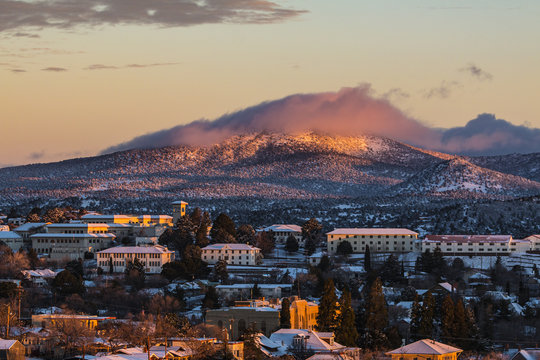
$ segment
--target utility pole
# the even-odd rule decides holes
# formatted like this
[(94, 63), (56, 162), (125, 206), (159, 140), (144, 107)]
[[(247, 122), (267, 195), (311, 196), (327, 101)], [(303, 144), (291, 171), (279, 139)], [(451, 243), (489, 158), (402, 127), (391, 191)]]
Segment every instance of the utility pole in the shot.
[(20, 282), (19, 285), (17, 289), (18, 303), (18, 322), (20, 326), (21, 324), (21, 296), (22, 288)]
[(6, 334), (6, 339), (9, 338), (10, 320), (10, 314), (11, 310), (10, 308), (10, 304), (7, 304), (7, 317)]

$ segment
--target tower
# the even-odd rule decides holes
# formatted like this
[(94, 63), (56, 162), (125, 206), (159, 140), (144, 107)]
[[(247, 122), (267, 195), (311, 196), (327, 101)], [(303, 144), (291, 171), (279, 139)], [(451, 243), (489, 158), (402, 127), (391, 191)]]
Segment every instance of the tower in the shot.
[(182, 201), (174, 201), (173, 203), (172, 201), (173, 215), (173, 224), (176, 225), (177, 221), (183, 216), (186, 214), (186, 207), (189, 203)]

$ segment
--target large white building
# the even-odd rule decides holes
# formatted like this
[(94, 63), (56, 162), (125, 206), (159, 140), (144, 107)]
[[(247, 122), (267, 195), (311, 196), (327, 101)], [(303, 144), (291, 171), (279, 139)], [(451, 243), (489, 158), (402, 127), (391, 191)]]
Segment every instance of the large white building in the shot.
[(230, 265), (257, 265), (257, 262), (260, 256), (260, 249), (246, 244), (233, 244), (227, 243), (225, 244), (214, 244), (207, 246), (202, 249), (201, 256), (202, 260), (209, 264), (214, 264), (221, 260), (225, 260)]
[(532, 235), (524, 239), (530, 242), (530, 250), (533, 252), (540, 252), (540, 235)]
[(419, 234), (408, 229), (398, 228), (339, 228), (327, 233), (327, 251), (329, 255), (336, 254), (339, 243), (346, 241), (350, 243), (354, 253), (359, 253), (364, 252), (367, 245), (370, 249), (370, 252), (374, 253), (389, 252), (410, 252), (415, 251), (415, 242)]
[(24, 246), (24, 242), (22, 236), (21, 236), (17, 233), (13, 231), (0, 231), (0, 242), (5, 243), (13, 252), (17, 252), (18, 251)]
[(265, 232), (269, 232), (273, 234), (274, 238), (276, 244), (285, 244), (287, 239), (290, 235), (294, 236), (298, 242), (300, 246), (305, 246), (302, 237), (302, 230), (300, 226), (291, 224), (275, 224), (264, 228), (258, 231)]
[(129, 224), (101, 223), (57, 223), (46, 225), (45, 230), (48, 233), (78, 234), (85, 234), (89, 233), (94, 234), (105, 234), (109, 233), (114, 235), (119, 238), (131, 235), (133, 231), (133, 226)]
[(53, 233), (39, 233), (30, 236), (32, 243), (32, 247), (38, 254), (45, 255), (53, 260), (76, 260), (79, 258), (84, 258), (85, 253), (95, 253), (101, 250), (111, 247), (116, 236), (110, 233), (100, 234), (87, 233), (79, 234)]
[(144, 266), (146, 273), (153, 274), (160, 273), (164, 264), (174, 261), (174, 251), (168, 250), (165, 246), (156, 245), (152, 246), (123, 246), (110, 248), (97, 253), (97, 266), (108, 272), (112, 260), (113, 272), (124, 272), (129, 262), (133, 262), (137, 258)]
[(531, 241), (526, 239), (524, 240), (513, 239), (511, 235), (428, 235), (422, 240), (421, 247), (422, 252), (429, 250), (433, 252), (438, 246), (444, 255), (464, 255), (485, 256), (508, 255), (512, 253), (525, 253), (531, 249)]

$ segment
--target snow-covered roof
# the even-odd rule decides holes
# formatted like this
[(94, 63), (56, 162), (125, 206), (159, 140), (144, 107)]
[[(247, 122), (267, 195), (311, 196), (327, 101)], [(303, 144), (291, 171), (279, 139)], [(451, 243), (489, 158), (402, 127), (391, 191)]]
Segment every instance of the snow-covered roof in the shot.
[(170, 204), (175, 205), (184, 205), (182, 204), (188, 205), (188, 203), (184, 201), (175, 201)]
[(302, 230), (300, 226), (292, 224), (276, 224), (269, 226), (262, 229), (261, 231), (266, 231), (266, 232), (270, 231), (277, 232), (301, 232)]
[(489, 276), (479, 272), (474, 274), (469, 277), (469, 280), (474, 279), (472, 280), (485, 279), (490, 279), (490, 276)]
[(447, 242), (464, 243), (495, 242), (508, 242), (512, 240), (512, 235), (426, 235), (424, 242)]
[(42, 227), (51, 223), (41, 222), (28, 222), (26, 223), (21, 225), (14, 229), (14, 231), (30, 231), (37, 228)]
[(109, 248), (98, 252), (98, 254), (113, 253), (120, 253), (124, 254), (133, 253), (152, 253), (156, 254), (157, 253), (161, 254), (166, 253), (174, 253), (174, 251), (169, 250), (165, 247), (160, 245), (154, 245), (152, 246), (121, 246)]
[(50, 278), (54, 277), (58, 274), (57, 273), (49, 269), (39, 269), (35, 270), (22, 270), (21, 273), (26, 276), (29, 277), (39, 277)]
[(19, 240), (23, 238), (20, 235), (13, 231), (0, 231), (0, 240), (5, 239), (14, 239)]
[(47, 228), (83, 228), (98, 227), (109, 227), (107, 228), (116, 227), (123, 227), (127, 228), (131, 227), (131, 224), (127, 224), (107, 223), (88, 223), (90, 224), (84, 223), (54, 223), (56, 224), (51, 224), (47, 225)]
[(17, 341), (18, 340), (6, 340), (0, 339), (0, 349), (3, 350), (7, 350), (11, 348)]
[(523, 349), (521, 350), (513, 356), (511, 360), (516, 359), (518, 354), (522, 356), (525, 360), (535, 360), (540, 359), (540, 351), (539, 347), (534, 349)]
[(202, 250), (227, 250), (225, 249), (232, 250), (260, 250), (260, 249), (247, 244), (224, 243), (223, 243), (219, 244), (215, 244), (209, 245), (203, 248)]
[(38, 233), (30, 236), (30, 238), (69, 238), (67, 239), (74, 238), (112, 238), (117, 237), (113, 234), (109, 233), (88, 233), (76, 234), (56, 233)]
[(130, 216), (121, 214), (112, 215), (94, 214), (87, 214), (82, 216), (81, 215), (81, 219), (87, 220), (88, 219), (92, 220), (99, 219), (129, 219), (134, 217)]
[(332, 231), (327, 233), (327, 235), (393, 235), (417, 235), (419, 234), (409, 229), (401, 228), (337, 228)]
[(445, 282), (437, 284), (449, 292), (454, 292), (456, 290), (454, 286), (447, 282)]
[(391, 351), (385, 354), (413, 354), (436, 355), (441, 355), (458, 352), (462, 352), (464, 350), (429, 339), (423, 339), (410, 344)]
[[(307, 340), (306, 348), (316, 351), (326, 351), (339, 349), (344, 347), (344, 346), (335, 342), (331, 345), (322, 339), (317, 332), (311, 330), (297, 329), (281, 329), (271, 334), (270, 341), (288, 348), (292, 347), (294, 338), (298, 336), (303, 337)], [(327, 334), (322, 334), (326, 335), (327, 338)]]

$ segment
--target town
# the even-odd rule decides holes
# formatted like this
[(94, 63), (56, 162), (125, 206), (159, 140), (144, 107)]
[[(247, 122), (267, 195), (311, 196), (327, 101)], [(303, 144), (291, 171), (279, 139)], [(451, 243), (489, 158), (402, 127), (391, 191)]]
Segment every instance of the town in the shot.
[(328, 229), (314, 217), (301, 224), (235, 224), (224, 209), (216, 215), (196, 207), (190, 210), (186, 201), (171, 202), (171, 215), (105, 214), (70, 208), (33, 209), (27, 214), (17, 214), (14, 210), (0, 219), (0, 358), (135, 360), (186, 359), (440, 359), (540, 359), (540, 234), (518, 239), (509, 234), (425, 234), (404, 228), (338, 228)]

